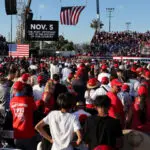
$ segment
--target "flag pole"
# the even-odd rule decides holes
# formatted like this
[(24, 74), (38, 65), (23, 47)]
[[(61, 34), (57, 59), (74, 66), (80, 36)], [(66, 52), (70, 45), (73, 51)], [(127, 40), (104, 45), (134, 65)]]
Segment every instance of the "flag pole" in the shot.
[(99, 0), (96, 0), (96, 6), (97, 12), (96, 10), (97, 16), (98, 27), (98, 31), (100, 31), (100, 13)]
[(12, 36), (13, 32), (12, 34), (13, 25), (12, 21), (13, 17), (11, 14), (11, 41), (10, 52), (10, 56), (11, 58), (12, 46), (12, 38), (13, 34)]

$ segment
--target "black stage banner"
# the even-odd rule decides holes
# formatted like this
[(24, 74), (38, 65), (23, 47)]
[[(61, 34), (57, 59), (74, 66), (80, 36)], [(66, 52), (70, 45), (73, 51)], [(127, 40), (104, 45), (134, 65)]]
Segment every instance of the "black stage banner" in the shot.
[(58, 39), (58, 21), (51, 21), (37, 20), (33, 20), (31, 21), (27, 21), (26, 24), (26, 34), (25, 39), (28, 41), (33, 41), (31, 40), (36, 41), (57, 41)]

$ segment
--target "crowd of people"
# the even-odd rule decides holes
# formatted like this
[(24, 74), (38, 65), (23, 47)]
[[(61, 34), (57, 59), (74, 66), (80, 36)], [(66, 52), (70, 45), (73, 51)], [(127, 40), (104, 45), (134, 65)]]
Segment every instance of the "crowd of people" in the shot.
[(8, 54), (8, 48), (6, 40), (4, 36), (0, 35), (0, 55), (5, 56), (9, 55)]
[(142, 56), (141, 53), (141, 45), (142, 47), (144, 42), (148, 42), (150, 39), (150, 33), (149, 31), (145, 33), (129, 32), (115, 32), (111, 33), (107, 32), (103, 32), (95, 33), (95, 34), (91, 42), (91, 46), (94, 47), (96, 47), (96, 49), (101, 50), (101, 55), (105, 55), (110, 56), (110, 55), (117, 56)]
[(118, 150), (122, 145), (123, 129), (134, 129), (146, 133), (150, 133), (150, 65), (142, 62), (107, 60), (79, 60), (74, 58), (54, 57), (38, 59), (36, 58), (11, 58), (7, 57), (0, 61), (0, 67), (0, 133), (4, 130), (12, 130), (14, 133), (14, 139), (9, 139), (0, 136), (1, 143), (1, 147), (7, 147), (16, 148), (22, 150), (46, 150), (50, 149), (55, 150)]

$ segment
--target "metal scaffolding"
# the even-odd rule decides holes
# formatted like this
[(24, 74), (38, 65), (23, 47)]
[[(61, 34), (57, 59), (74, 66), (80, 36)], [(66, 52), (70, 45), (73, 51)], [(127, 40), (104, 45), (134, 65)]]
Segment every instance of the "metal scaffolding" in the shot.
[(17, 0), (17, 22), (16, 29), (17, 27), (16, 34), (16, 39), (17, 43), (23, 43), (24, 42), (25, 34), (25, 17), (24, 13), (26, 8), (26, 0)]

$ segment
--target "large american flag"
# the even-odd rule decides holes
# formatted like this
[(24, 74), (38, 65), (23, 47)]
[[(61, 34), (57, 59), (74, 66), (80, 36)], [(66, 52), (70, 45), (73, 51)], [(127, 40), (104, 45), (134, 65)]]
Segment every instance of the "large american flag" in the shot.
[(9, 49), (9, 56), (16, 57), (29, 57), (29, 45), (27, 44), (10, 44), (8, 45)]
[(68, 25), (76, 25), (78, 23), (79, 17), (82, 11), (85, 7), (86, 6), (74, 6), (72, 7), (62, 7), (61, 9), (60, 16), (60, 20), (61, 24)]

